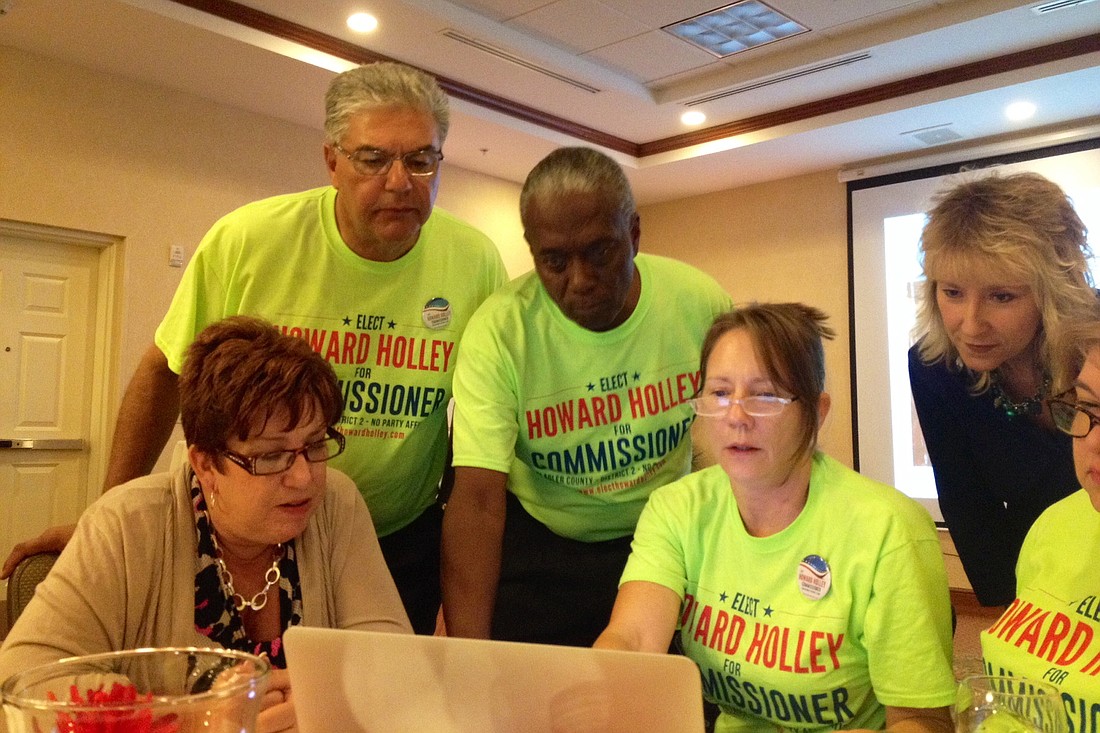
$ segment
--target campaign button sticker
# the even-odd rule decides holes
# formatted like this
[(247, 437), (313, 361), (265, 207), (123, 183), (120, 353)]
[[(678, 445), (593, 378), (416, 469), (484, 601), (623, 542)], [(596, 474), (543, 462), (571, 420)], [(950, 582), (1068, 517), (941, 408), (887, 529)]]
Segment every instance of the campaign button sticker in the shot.
[(809, 600), (819, 600), (827, 594), (831, 587), (831, 571), (826, 561), (818, 555), (812, 554), (805, 557), (798, 566), (798, 586), (802, 594)]
[(444, 328), (450, 324), (452, 317), (452, 311), (450, 303), (445, 298), (437, 297), (427, 302), (424, 307), (422, 313), (422, 319), (424, 324), (430, 329), (436, 330)]

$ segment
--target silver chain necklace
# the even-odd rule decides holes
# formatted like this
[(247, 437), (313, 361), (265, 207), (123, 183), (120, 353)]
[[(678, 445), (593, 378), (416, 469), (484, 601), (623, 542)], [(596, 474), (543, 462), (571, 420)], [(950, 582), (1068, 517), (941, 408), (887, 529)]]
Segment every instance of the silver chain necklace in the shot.
[(221, 583), (224, 591), (237, 611), (241, 612), (247, 607), (256, 612), (262, 609), (267, 605), (269, 591), (281, 578), (279, 563), (283, 555), (283, 546), (281, 542), (277, 547), (277, 552), (271, 567), (265, 573), (265, 586), (250, 599), (246, 601), (234, 588), (233, 577), (226, 565), (212, 525), (207, 515), (208, 524), (211, 528), (211, 536), (215, 551), (215, 560), (219, 573)]

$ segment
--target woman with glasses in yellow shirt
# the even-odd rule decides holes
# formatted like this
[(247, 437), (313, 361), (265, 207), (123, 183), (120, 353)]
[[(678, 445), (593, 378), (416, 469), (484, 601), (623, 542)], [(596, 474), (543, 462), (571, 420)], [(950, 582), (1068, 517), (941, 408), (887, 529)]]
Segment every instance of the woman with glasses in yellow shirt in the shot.
[(831, 405), (825, 384), (823, 339), (833, 336), (822, 311), (800, 304), (755, 304), (718, 317), (706, 337), (701, 356), (702, 390), (693, 403), (718, 464), (656, 490), (642, 512), (609, 624), (595, 646), (661, 653), (676, 636), (685, 654), (699, 664), (705, 697), (720, 708), (715, 730), (773, 732), (778, 728), (820, 732), (856, 728), (930, 733), (952, 729), (947, 709), (956, 690), (951, 667), (951, 627), (946, 575), (933, 522), (923, 507), (894, 489), (866, 479), (816, 449), (818, 430)]

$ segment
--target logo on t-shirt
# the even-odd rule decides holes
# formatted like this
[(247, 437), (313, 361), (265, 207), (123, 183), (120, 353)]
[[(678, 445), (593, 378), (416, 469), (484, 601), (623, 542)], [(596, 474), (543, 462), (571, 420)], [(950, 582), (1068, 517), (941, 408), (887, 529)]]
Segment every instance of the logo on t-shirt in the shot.
[(805, 557), (801, 562), (798, 569), (798, 583), (799, 589), (804, 596), (810, 600), (819, 600), (827, 594), (831, 586), (831, 571), (826, 561), (818, 555), (811, 554)]
[(425, 325), (430, 329), (441, 329), (450, 324), (452, 317), (452, 311), (450, 303), (445, 298), (437, 297), (427, 302), (424, 307), (422, 313), (422, 319)]

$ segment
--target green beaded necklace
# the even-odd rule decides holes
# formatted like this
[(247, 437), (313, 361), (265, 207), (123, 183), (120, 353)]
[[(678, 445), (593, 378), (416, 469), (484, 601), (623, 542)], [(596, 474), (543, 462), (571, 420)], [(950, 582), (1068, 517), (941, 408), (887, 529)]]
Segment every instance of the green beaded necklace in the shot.
[(994, 406), (1002, 411), (1010, 419), (1041, 414), (1043, 401), (1049, 394), (1052, 382), (1051, 376), (1044, 374), (1042, 382), (1037, 393), (1018, 402), (1013, 400), (1003, 389), (1001, 385), (1001, 375), (998, 369), (990, 373), (991, 379), (990, 387), (994, 400)]

